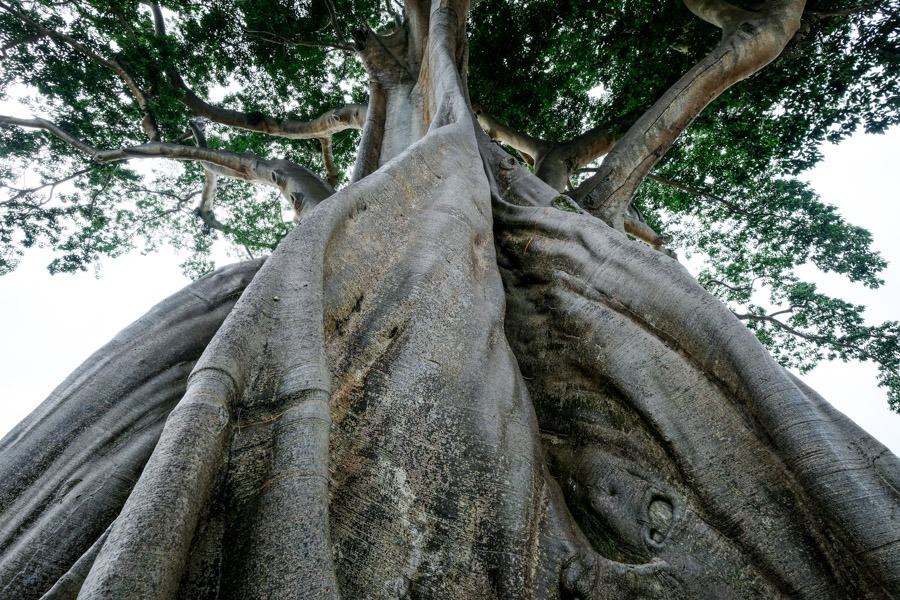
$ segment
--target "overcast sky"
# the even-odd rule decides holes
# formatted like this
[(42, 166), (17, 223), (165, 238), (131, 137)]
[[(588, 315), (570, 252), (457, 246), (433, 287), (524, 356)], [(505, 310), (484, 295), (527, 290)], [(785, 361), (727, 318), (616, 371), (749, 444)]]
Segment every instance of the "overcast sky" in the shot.
[[(177, 268), (182, 259), (168, 252), (142, 256), (134, 254), (104, 263), (99, 280), (90, 273), (49, 276), (45, 268), (51, 256), (38, 250), (26, 255), (18, 270), (0, 280), (0, 438), (39, 403), (69, 373), (112, 336), (155, 304), (188, 283)], [(827, 160), (807, 176), (826, 202), (837, 205), (848, 220), (869, 229), (874, 234), (876, 248), (891, 262), (885, 275), (886, 285), (874, 291), (846, 283), (842, 278), (817, 275), (815, 280), (825, 292), (869, 306), (868, 316), (872, 322), (900, 319), (900, 206), (896, 183), (896, 157), (900, 156), (900, 129), (896, 128), (884, 136), (856, 136), (840, 145), (823, 148)], [(875, 386), (875, 367), (857, 364), (827, 363), (805, 377), (809, 384), (891, 449), (900, 455), (900, 416), (887, 410), (885, 393)]]

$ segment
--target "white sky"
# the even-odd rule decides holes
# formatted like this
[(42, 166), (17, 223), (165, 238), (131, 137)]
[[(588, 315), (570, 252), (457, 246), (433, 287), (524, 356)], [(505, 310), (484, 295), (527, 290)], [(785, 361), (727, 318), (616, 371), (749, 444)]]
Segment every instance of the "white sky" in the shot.
[[(156, 303), (188, 283), (177, 266), (183, 259), (168, 252), (142, 256), (134, 254), (105, 263), (99, 280), (89, 273), (49, 276), (45, 269), (50, 254), (36, 251), (27, 254), (16, 271), (0, 280), (0, 438), (52, 391), (73, 369), (110, 338)], [(885, 275), (886, 285), (875, 291), (845, 283), (841, 278), (819, 276), (816, 280), (824, 291), (867, 306), (871, 321), (900, 320), (900, 208), (894, 170), (900, 151), (900, 127), (882, 136), (856, 136), (837, 147), (824, 147), (826, 160), (807, 176), (826, 201), (838, 205), (848, 221), (866, 227), (874, 234), (875, 246), (891, 263)], [(900, 415), (888, 411), (884, 392), (875, 386), (875, 367), (857, 364), (827, 363), (805, 377), (809, 384), (900, 456)]]

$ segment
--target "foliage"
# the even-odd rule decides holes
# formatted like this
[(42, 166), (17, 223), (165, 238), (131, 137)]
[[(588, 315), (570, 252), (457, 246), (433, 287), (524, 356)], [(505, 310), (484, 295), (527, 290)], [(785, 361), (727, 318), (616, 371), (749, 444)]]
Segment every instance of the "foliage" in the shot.
[[(709, 257), (699, 280), (732, 307), (785, 364), (807, 369), (823, 358), (864, 359), (877, 362), (893, 408), (900, 409), (898, 324), (866, 325), (861, 308), (821, 294), (795, 276), (795, 269), (807, 263), (875, 288), (886, 262), (871, 250), (869, 233), (848, 223), (796, 176), (820, 161), (819, 144), (839, 141), (859, 128), (876, 133), (900, 122), (900, 1), (858, 4), (847, 0), (811, 0), (800, 30), (777, 61), (720, 96), (703, 112), (656, 168), (657, 179), (641, 185), (635, 202), (650, 224), (671, 237), (677, 250)], [(351, 30), (364, 22), (377, 29), (393, 26), (381, 2), (302, 0), (160, 1), (168, 31), (158, 36), (148, 4), (132, 0), (79, 0), (67, 3), (4, 1), (0, 5), (0, 90), (97, 148), (114, 149), (147, 141), (139, 125), (144, 112), (114, 72), (49, 32), (62, 33), (123, 67), (147, 96), (147, 107), (165, 141), (190, 141), (187, 123), (192, 116), (170, 74), (175, 70), (198, 96), (247, 113), (304, 121), (348, 102), (366, 102), (365, 72), (347, 46)], [(692, 16), (680, 2), (510, 0), (478, 3), (468, 20), (470, 96), (497, 118), (535, 137), (562, 142), (600, 123), (621, 134), (718, 41), (719, 30)], [(193, 252), (185, 268), (196, 276), (211, 268), (208, 257), (213, 240), (221, 237), (252, 254), (269, 250), (288, 230), (281, 199), (239, 182), (221, 182), (215, 212), (227, 228), (213, 232), (193, 215), (204, 177), (195, 165), (97, 164), (45, 132), (0, 127), (0, 182), (6, 193), (0, 204), (0, 274), (14, 269), (23, 251), (35, 245), (57, 250), (50, 271), (82, 270), (103, 257), (170, 244)], [(324, 166), (316, 140), (290, 140), (208, 123), (208, 146), (293, 161), (323, 174)], [(353, 162), (358, 133), (346, 131), (334, 136), (334, 153), (342, 184)]]

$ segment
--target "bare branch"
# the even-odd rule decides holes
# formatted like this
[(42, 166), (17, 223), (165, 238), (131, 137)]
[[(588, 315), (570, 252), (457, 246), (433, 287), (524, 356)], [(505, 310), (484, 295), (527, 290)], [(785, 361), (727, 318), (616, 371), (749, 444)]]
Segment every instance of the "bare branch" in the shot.
[(744, 293), (749, 291), (752, 292), (753, 290), (753, 285), (751, 284), (749, 285), (736, 287), (717, 279), (710, 278), (700, 282), (705, 288), (708, 284), (712, 284), (721, 286), (731, 290), (737, 293)]
[(33, 20), (26, 14), (18, 10), (5, 2), (0, 1), (0, 8), (17, 18), (24, 23), (36, 29), (43, 35), (57, 40), (75, 50), (91, 60), (112, 71), (123, 81), (145, 115), (141, 124), (147, 137), (154, 142), (160, 140), (159, 130), (149, 110), (145, 96), (130, 74), (116, 61), (105, 58), (75, 39), (63, 33), (48, 28)]
[(347, 40), (338, 22), (337, 13), (332, 0), (325, 0), (325, 4), (329, 13), (329, 17), (337, 38), (341, 43), (346, 44)]
[(825, 345), (858, 353), (858, 357), (862, 360), (871, 360), (878, 362), (877, 357), (874, 357), (861, 346), (841, 341), (830, 337), (811, 334), (798, 330), (775, 318), (776, 315), (793, 312), (793, 306), (792, 308), (776, 312), (769, 315), (757, 315), (750, 313), (744, 313), (742, 314), (734, 313), (739, 320), (760, 321), (767, 322), (792, 335), (811, 342)]
[(646, 221), (642, 214), (633, 203), (629, 205), (624, 221), (624, 228), (626, 233), (642, 241), (655, 249), (673, 258), (677, 258), (676, 254), (665, 246), (669, 240), (664, 236), (659, 235)]
[(0, 115), (0, 125), (10, 125), (31, 128), (43, 129), (82, 152), (95, 159), (101, 152), (89, 144), (73, 136), (49, 121), (40, 118), (24, 119), (4, 115)]
[(402, 17), (398, 14), (393, 5), (392, 0), (385, 0), (386, 10), (393, 19), (397, 28), (398, 29), (402, 27), (403, 22)]
[(14, 188), (7, 186), (1, 186), (16, 193), (8, 200), (0, 202), (0, 206), (14, 203), (20, 199), (46, 188), (50, 188), (49, 196), (44, 201), (37, 204), (38, 207), (51, 200), (56, 187), (66, 182), (76, 178), (90, 171), (92, 167), (88, 167), (77, 171), (69, 175), (32, 188), (22, 189)]
[[(214, 203), (216, 195), (218, 175), (214, 169), (209, 168), (206, 164), (201, 162), (203, 169), (205, 179), (201, 194), (200, 202), (198, 206), (195, 210), (195, 214), (201, 218), (206, 226), (210, 228), (225, 231), (225, 227), (217, 219), (214, 214)], [(195, 119), (188, 122), (198, 146), (203, 148), (207, 148), (207, 142), (201, 119)]]
[(149, 7), (153, 16), (155, 34), (158, 36), (165, 36), (165, 24), (163, 15), (158, 3), (154, 0), (142, 0), (141, 3)]

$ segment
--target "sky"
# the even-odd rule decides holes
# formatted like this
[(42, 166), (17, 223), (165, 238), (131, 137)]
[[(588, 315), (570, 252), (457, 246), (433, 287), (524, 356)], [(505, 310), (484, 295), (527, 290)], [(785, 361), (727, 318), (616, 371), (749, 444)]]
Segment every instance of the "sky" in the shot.
[[(99, 278), (92, 273), (49, 275), (45, 269), (51, 258), (47, 251), (28, 252), (17, 270), (0, 280), (0, 438), (23, 418), (78, 365), (125, 326), (145, 313), (149, 308), (188, 283), (177, 265), (184, 259), (168, 251), (142, 256), (136, 253), (103, 263)], [(876, 247), (891, 264), (883, 275), (887, 283), (879, 290), (869, 290), (836, 277), (807, 272), (823, 291), (869, 307), (867, 313), (872, 322), (900, 319), (900, 198), (895, 181), (896, 157), (900, 155), (900, 128), (895, 128), (885, 135), (873, 136), (856, 135), (837, 146), (823, 146), (825, 160), (806, 176), (826, 202), (837, 205), (848, 220), (872, 231)], [(875, 384), (876, 369), (870, 365), (826, 363), (803, 378), (817, 391), (900, 456), (900, 415), (887, 410), (886, 395)]]

